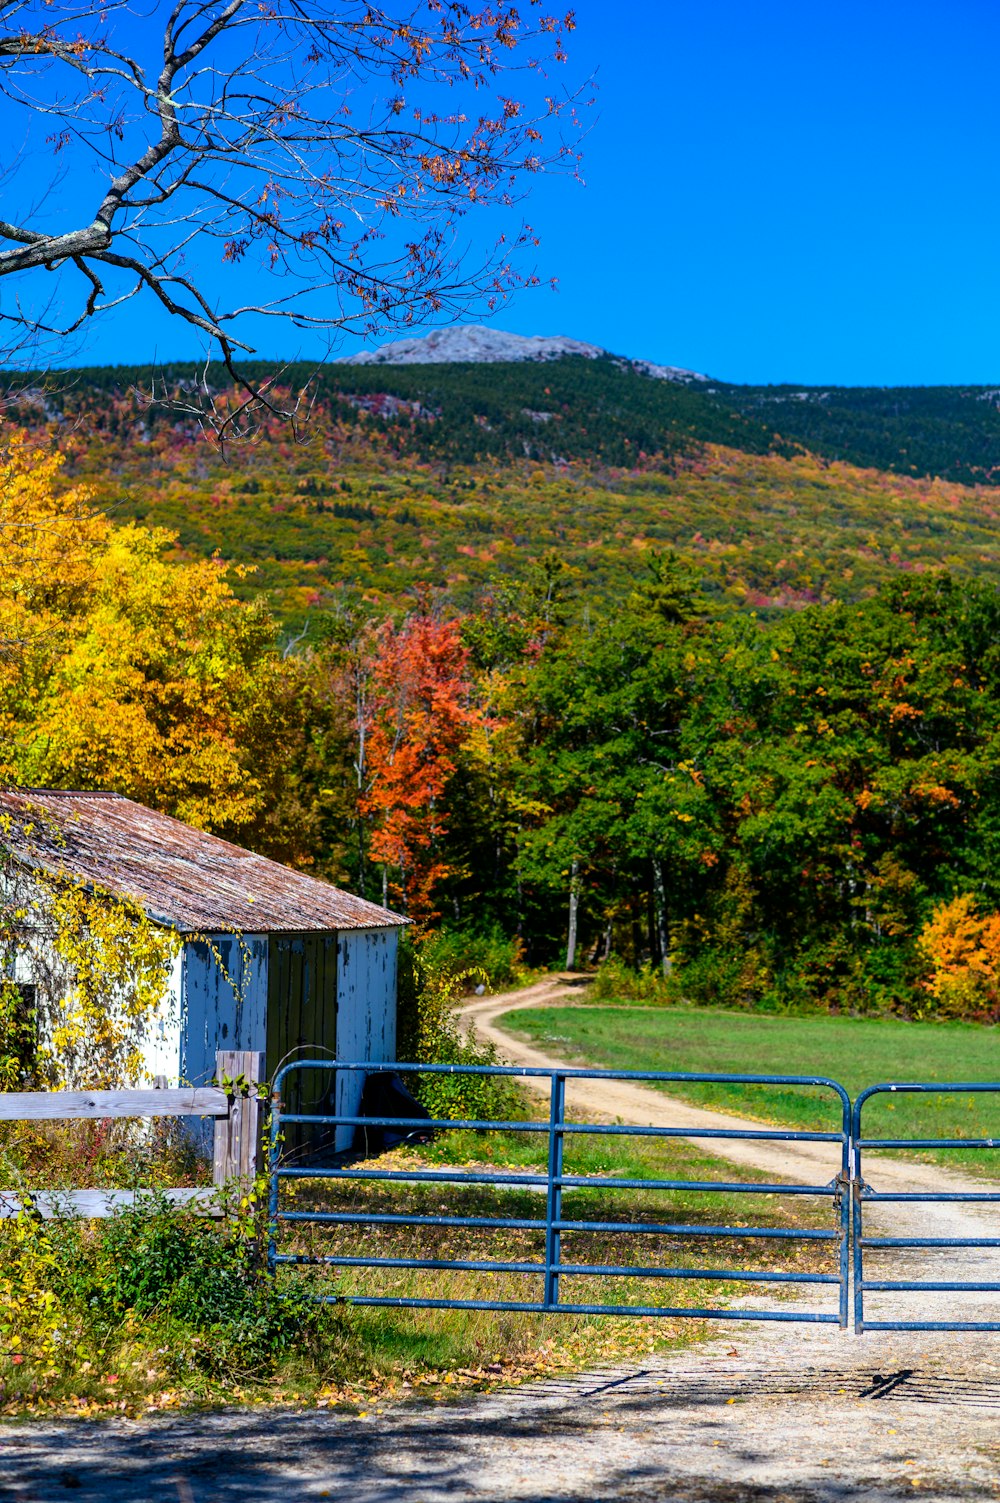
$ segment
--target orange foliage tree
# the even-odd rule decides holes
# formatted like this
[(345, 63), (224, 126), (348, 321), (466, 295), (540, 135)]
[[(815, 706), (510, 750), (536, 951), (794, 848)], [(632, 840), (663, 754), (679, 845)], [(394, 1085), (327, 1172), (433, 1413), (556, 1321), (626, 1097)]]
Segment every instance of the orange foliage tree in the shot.
[(974, 894), (965, 893), (937, 907), (921, 932), (919, 946), (930, 967), (930, 977), (925, 983), (927, 992), (934, 1000), (934, 1010), (946, 1017), (997, 1018), (1000, 1014), (1000, 913), (978, 914)]
[(434, 888), (450, 871), (441, 845), (446, 829), (443, 799), (462, 747), (481, 717), (473, 701), (468, 652), (461, 641), (459, 621), (440, 621), (422, 613), (397, 626), (386, 622), (377, 633), (366, 739), (365, 784), (361, 799), (361, 813), (372, 821), (370, 858), (383, 866), (383, 901), (395, 900), (419, 928), (435, 918)]

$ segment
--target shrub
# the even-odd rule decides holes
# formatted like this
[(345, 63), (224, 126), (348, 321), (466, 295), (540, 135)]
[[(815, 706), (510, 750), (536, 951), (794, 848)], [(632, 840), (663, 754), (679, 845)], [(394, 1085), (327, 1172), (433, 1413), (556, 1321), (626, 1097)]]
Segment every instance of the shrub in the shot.
[[(472, 984), (484, 981), (484, 972), (472, 967), (457, 972), (447, 959), (443, 962), (430, 945), (405, 939), (399, 948), (399, 1022), (398, 1055), (405, 1062), (484, 1066), (502, 1063), (493, 1044), (481, 1043), (462, 1029), (455, 1015), (455, 1004)], [(473, 1118), (494, 1120), (511, 1116), (516, 1098), (506, 1077), (427, 1074), (406, 1082), (432, 1116), (452, 1119)]]
[(616, 956), (612, 955), (600, 964), (589, 990), (589, 996), (596, 1000), (622, 1000), (668, 1004), (677, 998), (670, 977), (665, 976), (661, 970), (647, 962), (637, 969), (630, 968)]
[(476, 975), (487, 990), (493, 991), (515, 986), (524, 979), (526, 972), (523, 961), (523, 947), (519, 938), (506, 936), (496, 925), (480, 932), (457, 929), (442, 929), (428, 936), (422, 943), (421, 948), (427, 964), (439, 972), (464, 980)]
[(14, 1368), (28, 1361), (33, 1376), (53, 1377), (58, 1370), (60, 1347), (64, 1341), (65, 1320), (52, 1286), (58, 1262), (47, 1228), (37, 1214), (26, 1208), (0, 1223), (0, 1352), (8, 1357)]
[(689, 1002), (697, 1006), (747, 1008), (753, 1007), (765, 993), (770, 982), (767, 966), (759, 952), (752, 948), (739, 951), (720, 946), (703, 948), (677, 966), (669, 979), (670, 993), (675, 1000)]
[(158, 1323), (171, 1332), (172, 1363), (182, 1372), (194, 1368), (211, 1377), (267, 1378), (295, 1344), (308, 1340), (321, 1312), (301, 1278), (286, 1289), (266, 1274), (252, 1217), (220, 1225), (172, 1205), (155, 1193), (85, 1233), (79, 1221), (55, 1222), (51, 1240), (54, 1253), (48, 1272), (54, 1298), (64, 1307), (77, 1311), (96, 1334), (110, 1332), (126, 1322)]
[(920, 1010), (945, 1018), (970, 1019), (995, 1022), (1000, 1018), (1000, 914), (979, 915), (974, 894), (965, 893), (937, 907), (919, 935), (918, 947), (927, 968), (922, 989), (924, 1005)]

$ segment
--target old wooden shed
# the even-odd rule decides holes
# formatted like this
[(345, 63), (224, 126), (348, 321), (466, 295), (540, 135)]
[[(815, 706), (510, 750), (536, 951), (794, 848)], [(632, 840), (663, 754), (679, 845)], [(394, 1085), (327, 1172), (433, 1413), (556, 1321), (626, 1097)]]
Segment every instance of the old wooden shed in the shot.
[[(216, 1050), (246, 1049), (264, 1052), (268, 1076), (287, 1058), (310, 1056), (382, 1061), (395, 1057), (396, 1037), (397, 942), (404, 919), (386, 909), (113, 793), (31, 789), (0, 792), (0, 842), (23, 871), (44, 871), (133, 899), (154, 923), (176, 932), (180, 943), (167, 994), (143, 1044), (144, 1072), (176, 1082), (202, 1084), (214, 1074)], [(342, 1074), (338, 1106), (353, 1112), (362, 1079)], [(32, 985), (30, 952), (13, 956), (14, 979), (29, 989)]]

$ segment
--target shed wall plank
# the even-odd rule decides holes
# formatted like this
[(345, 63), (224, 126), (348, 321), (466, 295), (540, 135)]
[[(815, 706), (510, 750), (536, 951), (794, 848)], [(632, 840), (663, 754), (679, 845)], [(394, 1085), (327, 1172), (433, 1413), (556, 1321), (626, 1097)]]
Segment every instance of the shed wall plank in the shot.
[[(337, 1058), (346, 1061), (388, 1061), (395, 1058), (398, 930), (378, 929), (343, 933), (339, 936), (338, 963)], [(357, 1115), (364, 1083), (364, 1072), (337, 1072), (337, 1114)], [(337, 1150), (350, 1148), (354, 1128), (342, 1127), (337, 1132)]]
[[(241, 1049), (264, 1051), (266, 1040), (268, 944), (267, 935), (218, 935), (208, 936), (208, 941), (188, 941), (184, 948), (181, 1073), (185, 1083), (200, 1085), (214, 1078), (217, 1052)], [(214, 1149), (211, 1124), (191, 1124), (188, 1131), (199, 1153), (210, 1157)]]
[(189, 941), (184, 946), (183, 1019), (181, 1066), (185, 1083), (200, 1084), (214, 1078), (217, 1051), (241, 1049), (264, 1051), (266, 1039), (268, 936), (248, 934), (240, 937), (224, 934), (209, 936), (209, 942)]

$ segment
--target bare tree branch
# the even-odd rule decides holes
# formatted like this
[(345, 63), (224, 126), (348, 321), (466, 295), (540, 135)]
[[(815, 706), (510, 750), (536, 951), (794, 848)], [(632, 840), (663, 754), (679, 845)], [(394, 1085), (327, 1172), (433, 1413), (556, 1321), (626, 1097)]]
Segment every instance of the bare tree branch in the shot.
[[(361, 0), (177, 0), (138, 16), (124, 3), (0, 0), (0, 101), (8, 119), (20, 113), (34, 153), (30, 175), (19, 156), (0, 223), (0, 285), (14, 294), (0, 301), (0, 319), (24, 336), (75, 332), (127, 298), (147, 295), (219, 353), (237, 382), (236, 354), (251, 353), (259, 319), (279, 319), (298, 329), (375, 334), (432, 318), (458, 316), (476, 301), (495, 303), (526, 280), (519, 259), (534, 237), (523, 225), (474, 265), (459, 240), (459, 222), (476, 207), (513, 205), (533, 175), (560, 165), (577, 169), (574, 99), (557, 99), (545, 69), (563, 58), (562, 36), (574, 23), (542, 13), (542, 0), (522, 0), (521, 7), (488, 0), (398, 0), (404, 12)], [(76, 225), (52, 227), (51, 206), (39, 193), (39, 171), (55, 186), (69, 162), (75, 172), (88, 164), (98, 192)], [(58, 318), (36, 278), (41, 270), (56, 274)], [(507, 90), (514, 73), (535, 101), (519, 102)], [(31, 198), (18, 205), (18, 176), (30, 176)], [(243, 382), (247, 399), (266, 395)]]

